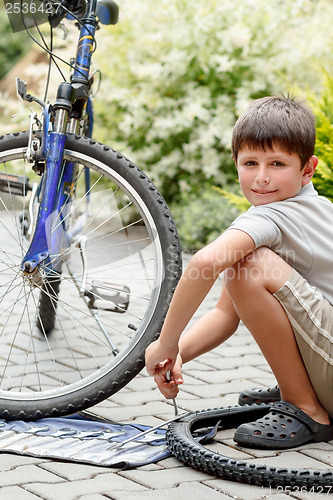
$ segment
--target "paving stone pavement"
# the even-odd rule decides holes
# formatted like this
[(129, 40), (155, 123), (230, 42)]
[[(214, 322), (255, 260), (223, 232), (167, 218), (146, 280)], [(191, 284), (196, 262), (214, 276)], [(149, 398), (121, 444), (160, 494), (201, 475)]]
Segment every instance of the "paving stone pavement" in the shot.
[[(133, 470), (125, 471), (94, 466), (69, 463), (41, 458), (34, 458), (5, 453), (0, 453), (0, 499), (31, 500), (100, 500), (104, 499), (121, 500), (150, 499), (205, 500), (226, 499), (257, 500), (271, 498), (275, 500), (300, 499), (310, 499), (314, 497), (328, 497), (322, 494), (282, 491), (223, 480), (186, 466), (173, 457)], [(184, 366), (184, 384), (177, 399), (179, 408), (183, 410), (194, 410), (233, 405), (237, 403), (239, 391), (247, 387), (273, 385), (275, 381), (265, 360), (245, 327), (241, 325), (236, 333), (224, 345)], [(174, 411), (172, 403), (161, 396), (150, 377), (143, 371), (118, 393), (93, 408), (94, 413), (122, 423), (139, 423), (147, 425), (155, 425), (172, 418)], [(251, 460), (255, 463), (283, 467), (331, 469), (333, 462), (333, 442), (312, 444), (281, 453), (239, 448), (232, 440), (233, 431), (225, 431), (220, 450), (227, 456), (237, 459)], [(221, 284), (219, 279), (194, 318), (198, 317), (214, 304), (220, 292)]]

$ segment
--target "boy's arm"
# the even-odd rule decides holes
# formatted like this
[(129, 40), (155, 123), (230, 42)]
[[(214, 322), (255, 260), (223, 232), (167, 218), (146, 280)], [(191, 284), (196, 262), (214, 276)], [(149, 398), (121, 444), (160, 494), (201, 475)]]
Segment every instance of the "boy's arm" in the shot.
[(195, 254), (182, 276), (175, 291), (166, 319), (159, 338), (146, 349), (146, 367), (149, 374), (154, 375), (172, 370), (178, 354), (178, 343), (181, 334), (211, 288), (220, 273), (243, 258), (255, 249), (255, 244), (251, 237), (242, 231), (230, 229), (224, 233), (216, 240)]
[(179, 351), (181, 355), (183, 364), (203, 354), (210, 351), (228, 339), (236, 330), (239, 324), (239, 318), (234, 308), (233, 303), (225, 286), (223, 285), (222, 291), (215, 307), (209, 311), (191, 326), (186, 333), (182, 335), (179, 341)]
[[(182, 380), (182, 364), (183, 364), (213, 349), (229, 338), (237, 329), (239, 322), (239, 318), (234, 308), (233, 304), (225, 286), (223, 286), (220, 297), (215, 307), (195, 322), (187, 332), (180, 337), (179, 344), (179, 354), (173, 368), (172, 379), (170, 383), (168, 375), (161, 370), (160, 373), (156, 373), (154, 377), (156, 384), (163, 395), (167, 398), (175, 398), (178, 392), (178, 385), (180, 385)], [(179, 381), (176, 384), (175, 380)]]

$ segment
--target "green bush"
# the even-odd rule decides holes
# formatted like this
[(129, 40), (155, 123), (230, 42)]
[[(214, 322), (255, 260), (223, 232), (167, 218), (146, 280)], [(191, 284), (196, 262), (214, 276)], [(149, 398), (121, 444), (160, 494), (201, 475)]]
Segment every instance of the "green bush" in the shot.
[(316, 119), (316, 132), (317, 136), (315, 154), (319, 157), (319, 162), (313, 180), (315, 186), (320, 195), (325, 196), (333, 201), (333, 76), (324, 72), (323, 83), (323, 90), (319, 96), (312, 95), (308, 98), (312, 106)]
[(117, 26), (101, 30), (98, 36), (100, 50), (97, 54), (97, 62), (103, 73), (103, 84), (95, 106), (97, 114), (95, 137), (123, 152), (145, 170), (162, 192), (168, 202), (182, 200), (182, 191), (192, 191), (199, 197), (202, 185), (208, 182), (219, 187), (235, 180), (235, 172), (229, 149), (232, 129), (236, 118), (253, 98), (286, 91), (294, 84), (319, 90), (320, 85), (314, 66), (320, 64), (333, 68), (333, 31), (330, 26), (333, 15), (333, 3), (328, 0), (276, 0), (272, 3), (265, 0), (244, 0), (237, 2), (226, 0), (160, 0), (156, 3), (149, 0), (123, 0), (121, 4), (120, 21)]
[(236, 185), (236, 189), (230, 189), (230, 187), (227, 188), (229, 189), (222, 189), (218, 187), (214, 187), (214, 189), (218, 192), (235, 207), (239, 210), (240, 213), (244, 212), (249, 209), (251, 205), (250, 203), (245, 197), (240, 189), (240, 187)]
[(4, 10), (0, 9), (0, 31), (1, 35), (0, 40), (0, 79), (2, 79), (11, 68), (27, 51), (31, 45), (28, 35), (24, 32), (13, 33), (7, 16)]
[(203, 245), (211, 242), (217, 238), (231, 223), (236, 217), (241, 212), (219, 193), (210, 186), (203, 187), (199, 195), (193, 193), (183, 193), (180, 203), (175, 203), (171, 204), (171, 211), (175, 220), (180, 237), (183, 250), (190, 251), (194, 251), (200, 249)]

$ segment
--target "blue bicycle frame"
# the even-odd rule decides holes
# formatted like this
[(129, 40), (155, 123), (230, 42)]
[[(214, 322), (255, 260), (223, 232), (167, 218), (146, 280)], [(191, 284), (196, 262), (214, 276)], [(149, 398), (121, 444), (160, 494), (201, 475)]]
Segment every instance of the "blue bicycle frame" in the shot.
[[(46, 166), (42, 181), (43, 185), (41, 190), (43, 194), (39, 208), (34, 235), (28, 250), (21, 263), (21, 270), (30, 275), (35, 274), (39, 265), (43, 263), (44, 272), (49, 275), (61, 272), (61, 261), (60, 256), (66, 248), (70, 246), (71, 242), (67, 233), (68, 227), (68, 214), (70, 209), (75, 183), (76, 165), (63, 159), (66, 141), (67, 124), (69, 115), (74, 125), (74, 132), (85, 106), (89, 117), (90, 135), (92, 131), (92, 109), (89, 94), (90, 83), (89, 76), (95, 33), (97, 25), (96, 12), (97, 0), (92, 0), (81, 22), (80, 34), (74, 70), (70, 83), (63, 83), (59, 86), (55, 105), (50, 109), (48, 105), (44, 110), (43, 150), (40, 154), (39, 161), (46, 161)], [(89, 172), (85, 171), (86, 192), (89, 193), (90, 185)], [(50, 116), (53, 112), (53, 130), (49, 132)]]

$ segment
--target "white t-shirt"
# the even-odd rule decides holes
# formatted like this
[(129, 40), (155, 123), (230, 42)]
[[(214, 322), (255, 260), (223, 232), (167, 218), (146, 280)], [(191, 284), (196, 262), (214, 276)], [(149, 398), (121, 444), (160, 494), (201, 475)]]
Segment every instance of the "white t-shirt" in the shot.
[(256, 248), (263, 246), (268, 247), (282, 258), (295, 269), (313, 286), (320, 290), (327, 299), (333, 305), (333, 203), (326, 198), (318, 195), (311, 182), (301, 189), (295, 197), (278, 202), (252, 207), (246, 212), (240, 215), (231, 225), (229, 229), (236, 229), (244, 231), (254, 240)]

